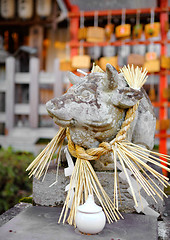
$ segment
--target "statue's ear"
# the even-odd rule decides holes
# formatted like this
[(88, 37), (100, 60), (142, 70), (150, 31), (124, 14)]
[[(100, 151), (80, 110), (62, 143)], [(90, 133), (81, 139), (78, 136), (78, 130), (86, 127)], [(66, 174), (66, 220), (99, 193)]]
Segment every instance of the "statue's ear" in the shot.
[(112, 90), (118, 86), (118, 73), (116, 69), (110, 64), (108, 64), (110, 63), (106, 64), (106, 68), (107, 80), (107, 88), (111, 90)]

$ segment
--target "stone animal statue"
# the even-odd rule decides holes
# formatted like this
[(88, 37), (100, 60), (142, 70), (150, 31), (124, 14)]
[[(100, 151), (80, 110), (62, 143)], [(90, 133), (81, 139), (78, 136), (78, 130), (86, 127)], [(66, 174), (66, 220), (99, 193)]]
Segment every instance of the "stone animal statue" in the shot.
[[(136, 144), (138, 144), (149, 149), (152, 149), (154, 144), (154, 139), (156, 120), (151, 103), (144, 89), (139, 90), (135, 90), (129, 87), (121, 73), (118, 73), (114, 67), (107, 63), (106, 68), (106, 73), (97, 72), (88, 74), (84, 77), (79, 77), (70, 72), (68, 73), (68, 77), (73, 86), (62, 96), (58, 98), (55, 98), (47, 102), (46, 107), (49, 114), (53, 119), (57, 125), (64, 127), (69, 127), (72, 141), (76, 144), (85, 148), (89, 148), (98, 147), (99, 144), (104, 141), (108, 142), (115, 138), (116, 135), (120, 129), (125, 117), (127, 109), (132, 107), (140, 100), (139, 106), (136, 112), (136, 116), (127, 134), (127, 139)], [(98, 170), (112, 169), (113, 165), (111, 154), (101, 156), (100, 160), (95, 162), (94, 167)]]

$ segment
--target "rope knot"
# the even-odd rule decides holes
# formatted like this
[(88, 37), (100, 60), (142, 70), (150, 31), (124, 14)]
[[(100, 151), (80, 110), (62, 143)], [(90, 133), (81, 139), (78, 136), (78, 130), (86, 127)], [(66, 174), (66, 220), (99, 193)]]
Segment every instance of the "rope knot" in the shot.
[(110, 143), (106, 142), (103, 142), (98, 146), (101, 147), (108, 151), (108, 152), (112, 151), (112, 145)]

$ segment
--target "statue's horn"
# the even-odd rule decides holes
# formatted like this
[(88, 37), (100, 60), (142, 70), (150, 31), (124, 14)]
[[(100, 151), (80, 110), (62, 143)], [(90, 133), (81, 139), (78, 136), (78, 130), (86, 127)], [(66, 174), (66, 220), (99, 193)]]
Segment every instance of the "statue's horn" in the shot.
[(74, 85), (81, 82), (81, 78), (71, 72), (67, 72), (67, 76), (69, 80), (71, 83), (72, 84)]
[(115, 89), (113, 88), (117, 87), (118, 83), (118, 73), (117, 71), (111, 64), (107, 63), (106, 66), (106, 70), (108, 85), (107, 87), (110, 89)]

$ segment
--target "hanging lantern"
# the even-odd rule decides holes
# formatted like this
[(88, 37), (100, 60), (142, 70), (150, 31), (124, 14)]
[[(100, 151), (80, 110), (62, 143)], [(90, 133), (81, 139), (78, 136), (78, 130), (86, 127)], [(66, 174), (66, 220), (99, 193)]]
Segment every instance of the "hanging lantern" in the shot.
[(15, 13), (15, 1), (13, 0), (1, 0), (1, 9), (0, 7), (1, 15), (2, 17), (8, 19), (13, 18)]
[(18, 0), (18, 14), (20, 18), (27, 19), (31, 18), (33, 14), (33, 1), (31, 0)]
[(37, 0), (36, 3), (36, 12), (38, 16), (43, 17), (48, 17), (51, 13), (51, 7), (52, 3), (51, 0)]

